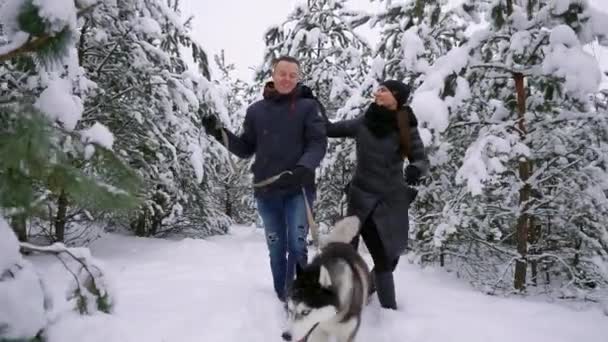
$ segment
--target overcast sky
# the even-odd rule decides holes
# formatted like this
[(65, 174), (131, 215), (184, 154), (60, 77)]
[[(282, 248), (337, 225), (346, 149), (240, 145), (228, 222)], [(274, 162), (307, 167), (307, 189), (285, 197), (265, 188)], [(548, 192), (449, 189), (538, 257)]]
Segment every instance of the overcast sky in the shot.
[[(270, 26), (277, 25), (285, 21), (288, 15), (301, 0), (182, 0), (182, 7), (185, 15), (191, 14), (195, 16), (193, 28), (194, 36), (208, 54), (211, 63), (214, 54), (218, 54), (224, 48), (227, 61), (235, 63), (239, 77), (247, 81), (252, 80), (252, 68), (260, 64), (263, 60), (264, 45), (263, 38), (264, 33)], [(372, 6), (378, 3), (370, 4), (369, 0), (351, 0), (352, 8), (356, 9), (365, 6)]]
[[(224, 49), (227, 60), (236, 65), (239, 77), (246, 81), (252, 80), (252, 68), (262, 62), (264, 49), (263, 35), (268, 27), (279, 24), (285, 20), (296, 4), (303, 0), (182, 0), (182, 7), (185, 15), (191, 14), (195, 16), (193, 34), (209, 55), (210, 63), (214, 65), (212, 56)], [(603, 65), (605, 70), (608, 69), (608, 50), (595, 48), (593, 52)], [(608, 13), (608, 0), (589, 0), (594, 6), (599, 7)], [(374, 6), (367, 0), (350, 0), (355, 9), (367, 6)]]
[(262, 62), (264, 48), (263, 35), (267, 28), (280, 23), (285, 20), (288, 14), (293, 8), (297, 0), (182, 0), (182, 5), (185, 15), (191, 14), (195, 16), (193, 35), (208, 53), (210, 62), (213, 60), (212, 56), (224, 49), (227, 60), (234, 63), (239, 71), (237, 75), (247, 81), (251, 79), (252, 73), (250, 68)]

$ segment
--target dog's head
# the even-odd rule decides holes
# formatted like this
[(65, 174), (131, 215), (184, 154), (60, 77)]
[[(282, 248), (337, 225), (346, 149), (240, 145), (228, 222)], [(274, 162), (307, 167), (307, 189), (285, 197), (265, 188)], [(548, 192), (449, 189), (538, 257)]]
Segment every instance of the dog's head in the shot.
[(314, 265), (308, 265), (299, 271), (290, 290), (287, 298), (288, 318), (287, 330), (283, 332), (282, 336), (285, 341), (305, 342), (317, 327), (318, 325), (330, 320), (337, 314), (338, 310), (339, 300), (332, 288), (332, 280), (328, 270), (324, 266)]

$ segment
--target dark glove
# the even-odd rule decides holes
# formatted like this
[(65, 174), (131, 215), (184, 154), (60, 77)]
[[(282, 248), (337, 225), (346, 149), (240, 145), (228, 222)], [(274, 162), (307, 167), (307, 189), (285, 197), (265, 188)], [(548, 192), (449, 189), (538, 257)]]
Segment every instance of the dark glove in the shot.
[(406, 167), (405, 172), (405, 180), (408, 185), (410, 185), (414, 186), (419, 184), (420, 182), (420, 178), (421, 174), (420, 170), (416, 167), (410, 164)]
[(276, 186), (282, 188), (301, 186), (303, 185), (307, 177), (314, 177), (313, 173), (314, 172), (303, 166), (296, 166), (289, 174), (285, 174), (278, 179), (275, 183)]
[(212, 136), (216, 139), (221, 142), (222, 140), (222, 136), (221, 132), (222, 128), (220, 123), (216, 116), (207, 115), (209, 116), (205, 116), (202, 120), (202, 124), (207, 134)]

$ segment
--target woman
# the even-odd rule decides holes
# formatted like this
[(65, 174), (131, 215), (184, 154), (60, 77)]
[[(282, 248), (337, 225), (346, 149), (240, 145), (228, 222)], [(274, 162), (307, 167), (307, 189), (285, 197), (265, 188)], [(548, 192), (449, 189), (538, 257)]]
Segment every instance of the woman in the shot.
[[(400, 256), (406, 248), (408, 237), (408, 208), (417, 193), (407, 185), (418, 184), (420, 177), (428, 171), (429, 162), (417, 128), (417, 120), (410, 107), (405, 105), (410, 93), (408, 86), (398, 81), (391, 80), (381, 83), (375, 94), (375, 102), (370, 105), (364, 115), (354, 119), (332, 123), (327, 120), (327, 137), (350, 137), (356, 139), (356, 151), (357, 163), (353, 178), (348, 189), (348, 214), (358, 216), (362, 223), (360, 234), (369, 250), (373, 260), (372, 281), (375, 285), (380, 305), (385, 308), (397, 309), (393, 275)], [(403, 167), (406, 157), (409, 161), (404, 178)], [(353, 243), (357, 246), (358, 236)]]

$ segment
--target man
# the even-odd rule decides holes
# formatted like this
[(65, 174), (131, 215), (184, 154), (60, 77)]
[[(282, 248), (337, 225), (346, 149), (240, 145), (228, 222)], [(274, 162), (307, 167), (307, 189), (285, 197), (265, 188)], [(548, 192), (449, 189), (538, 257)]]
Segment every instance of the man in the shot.
[(222, 141), (222, 128), (228, 136), (228, 150), (241, 158), (248, 158), (255, 154), (255, 160), (252, 166), (254, 178), (254, 193), (259, 213), (263, 220), (275, 292), (281, 301), (285, 300), (286, 290), (294, 278), (297, 265), (304, 265), (308, 262), (307, 239), (308, 226), (304, 193), (310, 207), (315, 196), (315, 170), (326, 153), (327, 141), (324, 121), (320, 115), (317, 101), (310, 98), (310, 90), (298, 84), (300, 76), (300, 64), (294, 57), (282, 56), (274, 62), (272, 76), (273, 82), (269, 82), (264, 89), (264, 98), (250, 105), (247, 110), (242, 134), (238, 136), (217, 125), (217, 119), (208, 116), (203, 124), (207, 132)]

